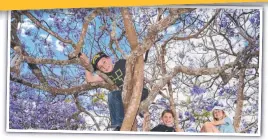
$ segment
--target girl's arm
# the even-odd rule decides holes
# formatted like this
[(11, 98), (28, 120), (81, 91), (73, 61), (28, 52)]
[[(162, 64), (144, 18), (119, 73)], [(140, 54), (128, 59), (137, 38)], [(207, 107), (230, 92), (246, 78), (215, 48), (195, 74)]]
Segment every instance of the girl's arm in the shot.
[(215, 126), (220, 125), (224, 124), (224, 119), (217, 121), (213, 121), (209, 122), (213, 125), (217, 125)]

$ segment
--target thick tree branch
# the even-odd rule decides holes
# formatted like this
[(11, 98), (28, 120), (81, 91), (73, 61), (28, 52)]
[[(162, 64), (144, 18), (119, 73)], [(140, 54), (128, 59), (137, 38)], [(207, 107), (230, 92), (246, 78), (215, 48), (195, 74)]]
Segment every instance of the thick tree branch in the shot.
[[(135, 61), (131, 61), (130, 63), (127, 58), (126, 63), (126, 74), (124, 80), (123, 91), (122, 93), (123, 97), (123, 101), (125, 112), (128, 106), (129, 101), (131, 97), (132, 89), (132, 87), (130, 83), (132, 83), (132, 79), (133, 73), (132, 74), (133, 69), (132, 65), (134, 65)], [(138, 44), (137, 40), (136, 31), (135, 31), (133, 26), (132, 19), (131, 15), (129, 13), (127, 8), (121, 8), (121, 12), (124, 23), (125, 28), (126, 32), (126, 34), (129, 44), (130, 42), (131, 47), (136, 48)]]
[[(173, 117), (174, 117), (175, 128), (180, 131), (182, 131), (179, 126), (179, 122), (177, 113), (175, 103), (174, 105), (173, 91), (171, 81), (172, 80), (167, 81), (168, 89), (167, 93), (168, 92), (169, 94), (169, 99), (168, 99), (170, 103), (170, 107), (174, 115)], [(164, 75), (167, 74), (166, 62), (165, 58), (167, 50), (166, 52), (166, 46), (164, 45), (165, 46), (161, 46), (161, 65), (162, 71)]]
[(218, 74), (229, 68), (230, 68), (236, 65), (237, 63), (236, 61), (228, 64), (226, 64), (220, 67), (210, 68), (193, 68), (182, 66), (177, 66), (172, 69), (171, 72), (163, 76), (160, 80), (156, 81), (150, 92), (149, 96), (146, 100), (142, 102), (140, 106), (140, 110), (143, 111), (146, 107), (146, 106), (150, 105), (156, 96), (159, 91), (175, 76), (179, 73), (183, 73), (189, 75), (209, 75)]
[(47, 59), (39, 58), (35, 58), (28, 56), (22, 56), (22, 59), (28, 63), (35, 64), (47, 64), (62, 65), (66, 65), (75, 64), (79, 64), (79, 62), (80, 62), (78, 58), (73, 59), (69, 60), (63, 60)]
[[(135, 126), (135, 124), (133, 125), (139, 106), (141, 98), (143, 86), (143, 81), (144, 77), (143, 72), (144, 74), (144, 65), (143, 56), (139, 56), (141, 57), (138, 57), (136, 62), (135, 64), (135, 60), (133, 61), (129, 61), (133, 64), (134, 62), (134, 66), (132, 70), (128, 60), (126, 66), (127, 70), (126, 71), (126, 76), (128, 76), (124, 78), (128, 80), (124, 82), (124, 86), (123, 95), (127, 95), (123, 98), (125, 104), (125, 108), (127, 108), (125, 113), (125, 117), (122, 125), (121, 130), (125, 131), (127, 130), (131, 130), (132, 126)], [(122, 7), (121, 11), (123, 18), (126, 31), (127, 38), (130, 44), (132, 51), (137, 49), (138, 44), (138, 40), (134, 26), (132, 22), (132, 18), (128, 11), (128, 9)], [(128, 101), (130, 101), (129, 103), (128, 105)], [(130, 99), (131, 96), (131, 101)]]
[[(11, 43), (11, 49), (12, 47), (15, 51), (15, 46), (17, 46), (16, 51), (17, 52), (22, 53), (19, 55), (24, 56), (29, 56), (27, 52), (23, 50), (20, 46), (22, 46), (22, 45), (18, 37), (16, 31), (16, 27), (17, 29), (19, 19), (15, 19), (14, 23), (13, 21), (12, 23), (12, 27), (13, 29), (11, 33), (12, 33), (12, 36), (11, 41), (13, 41), (13, 43)], [(42, 72), (37, 66), (37, 65), (29, 63), (28, 64), (29, 67), (33, 73), (38, 79), (41, 83), (41, 84), (47, 88), (48, 88), (48, 84), (45, 78), (42, 73)], [(19, 18), (21, 17), (16, 17)], [(18, 13), (17, 15), (19, 15)]]
[(143, 55), (146, 51), (152, 47), (154, 43), (158, 33), (168, 28), (168, 27), (176, 22), (180, 16), (182, 14), (196, 10), (194, 9), (187, 8), (185, 9), (171, 9), (170, 11), (170, 15), (165, 18), (162, 19), (156, 23), (148, 27), (148, 32), (142, 43), (136, 50), (131, 52), (130, 56), (127, 58), (132, 61), (134, 59), (138, 56)]
[(79, 86), (68, 88), (63, 89), (59, 88), (43, 86), (42, 84), (34, 84), (30, 82), (11, 76), (10, 75), (10, 80), (24, 85), (29, 87), (39, 89), (51, 93), (56, 96), (57, 95), (69, 95), (86, 91), (98, 88), (104, 88), (110, 90), (114, 89), (113, 88), (110, 84), (104, 83), (100, 83), (84, 84)]
[(128, 41), (130, 44), (131, 48), (136, 48), (138, 45), (138, 40), (137, 36), (136, 31), (133, 24), (131, 14), (130, 16), (129, 12), (127, 8), (123, 8), (122, 7), (121, 12), (123, 19), (124, 23), (127, 37)]

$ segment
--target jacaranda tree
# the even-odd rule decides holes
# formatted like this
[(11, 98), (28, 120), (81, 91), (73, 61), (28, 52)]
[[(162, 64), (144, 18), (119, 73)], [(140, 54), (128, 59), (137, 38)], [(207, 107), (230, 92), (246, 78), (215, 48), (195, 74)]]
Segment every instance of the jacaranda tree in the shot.
[[(125, 117), (121, 130), (147, 131), (158, 123), (162, 109), (169, 108), (175, 112), (175, 124), (187, 132), (199, 132), (203, 124), (211, 118), (211, 111), (215, 105), (224, 106), (229, 117), (233, 119), (236, 132), (241, 133), (257, 133), (259, 130), (258, 121), (259, 108), (259, 70), (260, 32), (260, 9), (225, 9), (203, 8), (164, 8), (135, 7), (131, 8), (66, 9), (21, 11), (12, 11), (11, 16), (10, 68), (9, 99), (9, 129), (56, 129), (102, 131), (109, 130), (110, 124), (109, 111), (107, 105), (107, 97), (108, 91), (117, 88), (107, 76), (99, 71), (95, 72), (106, 81), (101, 83), (85, 83), (85, 70), (93, 71), (92, 65), (87, 65), (77, 56), (81, 52), (87, 55), (90, 60), (95, 53), (102, 51), (110, 55), (113, 61), (123, 58), (127, 60), (123, 91), (123, 101), (125, 109)], [(143, 85), (149, 89), (149, 97), (139, 104)], [(150, 125), (142, 127), (143, 118), (135, 115), (141, 113), (150, 113), (150, 119), (144, 122)]]

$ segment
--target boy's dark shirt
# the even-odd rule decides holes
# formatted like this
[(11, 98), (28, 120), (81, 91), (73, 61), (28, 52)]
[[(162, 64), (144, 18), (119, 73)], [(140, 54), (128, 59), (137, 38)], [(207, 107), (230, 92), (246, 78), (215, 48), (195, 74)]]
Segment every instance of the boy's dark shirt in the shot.
[(113, 70), (111, 71), (113, 72), (107, 73), (106, 74), (121, 90), (123, 87), (124, 79), (125, 75), (125, 71), (126, 61), (125, 59), (121, 59), (119, 60), (115, 63)]
[(175, 129), (173, 127), (169, 127), (165, 125), (159, 124), (161, 125), (158, 125), (151, 130), (151, 131), (160, 132), (175, 132)]
[[(113, 72), (107, 73), (106, 74), (121, 90), (122, 92), (124, 82), (125, 72), (126, 61), (125, 59), (121, 59), (119, 60), (115, 63), (113, 70), (111, 71)], [(143, 89), (142, 94), (141, 101), (147, 98), (148, 94), (148, 89), (144, 88)]]

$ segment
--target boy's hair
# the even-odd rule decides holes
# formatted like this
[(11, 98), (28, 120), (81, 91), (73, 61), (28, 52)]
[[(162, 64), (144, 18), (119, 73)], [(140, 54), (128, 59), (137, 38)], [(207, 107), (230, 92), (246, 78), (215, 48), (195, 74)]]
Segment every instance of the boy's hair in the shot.
[(97, 55), (96, 53), (92, 59), (91, 63), (94, 69), (95, 72), (98, 68), (97, 67), (97, 65), (98, 63), (101, 58), (106, 57), (110, 57), (108, 56), (104, 53), (102, 52), (98, 52)]
[(172, 114), (173, 119), (174, 118), (174, 114), (172, 110), (167, 109), (163, 111), (161, 115), (162, 118), (166, 113), (168, 113)]

